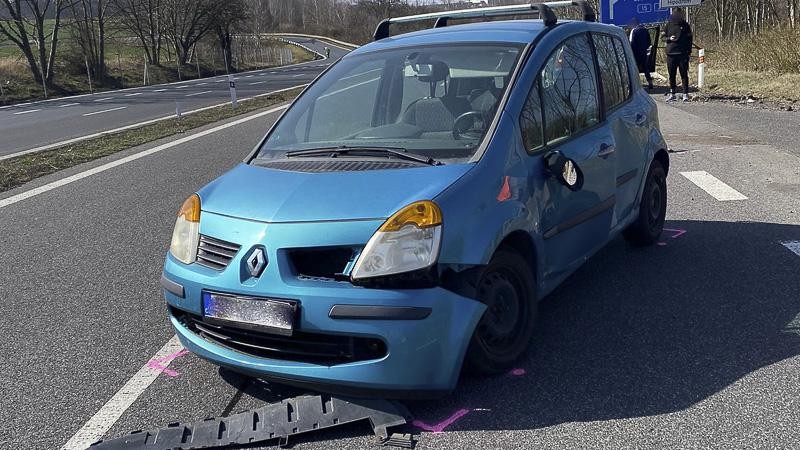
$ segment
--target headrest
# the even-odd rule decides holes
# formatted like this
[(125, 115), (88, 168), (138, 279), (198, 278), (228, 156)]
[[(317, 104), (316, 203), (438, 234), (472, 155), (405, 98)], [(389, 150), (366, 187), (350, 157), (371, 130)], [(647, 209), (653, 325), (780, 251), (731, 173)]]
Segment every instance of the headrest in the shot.
[(435, 82), (444, 81), (449, 75), (449, 66), (445, 63), (441, 61), (431, 61), (426, 64), (431, 64), (431, 73), (424, 75), (419, 75), (418, 80), (425, 82)]

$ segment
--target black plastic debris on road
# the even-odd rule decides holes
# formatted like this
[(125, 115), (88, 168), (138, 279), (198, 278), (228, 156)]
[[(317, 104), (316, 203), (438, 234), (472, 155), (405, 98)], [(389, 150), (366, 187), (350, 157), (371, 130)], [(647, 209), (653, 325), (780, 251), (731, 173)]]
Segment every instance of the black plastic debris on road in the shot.
[(222, 418), (211, 418), (192, 423), (175, 423), (163, 428), (145, 431), (137, 431), (125, 436), (92, 444), (91, 450), (123, 449), (127, 450), (140, 449), (150, 450), (219, 448), (234, 445), (250, 444), (275, 440), (279, 446), (287, 446), (290, 436), (368, 419), (375, 435), (379, 437), (381, 444), (412, 449), (414, 443), (410, 434), (388, 434), (389, 428), (406, 424), (410, 417), (408, 410), (401, 403), (380, 399), (358, 399), (317, 395), (302, 395), (256, 409)]

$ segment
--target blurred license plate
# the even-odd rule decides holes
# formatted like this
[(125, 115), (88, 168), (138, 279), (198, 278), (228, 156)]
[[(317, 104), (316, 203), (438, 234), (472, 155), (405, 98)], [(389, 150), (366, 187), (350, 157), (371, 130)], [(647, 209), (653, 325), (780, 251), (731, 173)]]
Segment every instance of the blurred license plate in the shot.
[(272, 299), (224, 294), (208, 292), (203, 292), (203, 308), (204, 318), (210, 322), (218, 322), (223, 324), (289, 336), (292, 335), (297, 309), (297, 301)]

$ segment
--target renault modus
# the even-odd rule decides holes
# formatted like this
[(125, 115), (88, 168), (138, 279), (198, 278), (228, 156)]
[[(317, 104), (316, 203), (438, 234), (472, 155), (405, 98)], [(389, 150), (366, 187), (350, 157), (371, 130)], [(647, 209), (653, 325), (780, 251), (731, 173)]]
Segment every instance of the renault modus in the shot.
[[(558, 21), (552, 10), (572, 3), (557, 3), (484, 8), (387, 19), (377, 26), (375, 41), (352, 51), (312, 83), (290, 106), (245, 161), (192, 195), (180, 208), (161, 280), (171, 320), (183, 345), (198, 356), (235, 371), (277, 382), (337, 393), (394, 397), (431, 397), (453, 390), (463, 367), (488, 375), (507, 371), (526, 350), (535, 327), (539, 301), (619, 233), (635, 245), (654, 244), (662, 231), (666, 208), (667, 147), (659, 130), (655, 103), (641, 87), (632, 52), (622, 29), (593, 22), (594, 12), (582, 3), (583, 21)], [(450, 24), (457, 19), (538, 13), (539, 19)], [(391, 36), (390, 27), (407, 22), (432, 28)]]

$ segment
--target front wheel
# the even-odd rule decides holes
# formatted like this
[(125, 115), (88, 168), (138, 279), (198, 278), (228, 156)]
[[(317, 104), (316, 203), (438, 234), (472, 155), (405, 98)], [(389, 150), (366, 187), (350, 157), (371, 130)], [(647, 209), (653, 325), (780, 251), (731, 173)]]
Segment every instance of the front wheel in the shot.
[(476, 289), (477, 299), (488, 306), (472, 336), (465, 363), (468, 370), (485, 374), (497, 374), (509, 370), (513, 364), (526, 350), (533, 334), (538, 304), (533, 273), (528, 262), (516, 252), (501, 247), (495, 254), (478, 278)]
[(645, 246), (654, 244), (662, 232), (666, 214), (667, 194), (666, 173), (661, 163), (657, 160), (653, 160), (649, 169), (640, 205), (637, 219), (623, 231), (624, 238), (633, 244), (639, 246)]

